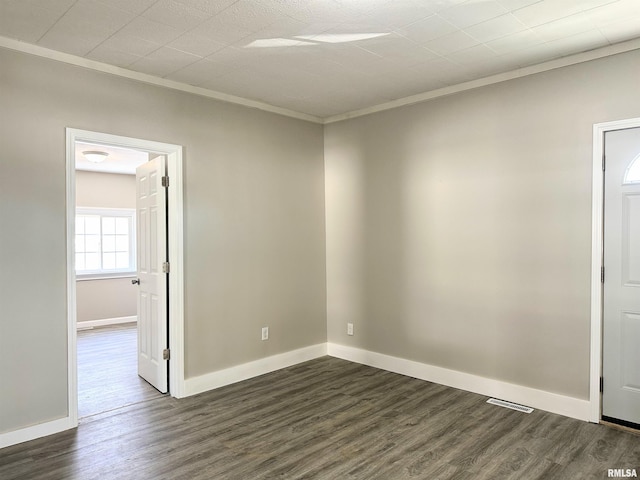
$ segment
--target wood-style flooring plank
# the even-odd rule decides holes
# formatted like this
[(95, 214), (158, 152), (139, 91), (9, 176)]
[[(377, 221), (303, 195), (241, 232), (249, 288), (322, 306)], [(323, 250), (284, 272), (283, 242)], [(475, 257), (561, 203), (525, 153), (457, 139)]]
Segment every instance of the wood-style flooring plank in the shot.
[(640, 473), (640, 436), (539, 411), (527, 414), (487, 404), (486, 397), (340, 360), (325, 357), (182, 400), (161, 396), (86, 418), (78, 429), (0, 450), (0, 478), (4, 480), (99, 479), (271, 480), (276, 479), (360, 479), (535, 480), (607, 478), (607, 468), (634, 468)]

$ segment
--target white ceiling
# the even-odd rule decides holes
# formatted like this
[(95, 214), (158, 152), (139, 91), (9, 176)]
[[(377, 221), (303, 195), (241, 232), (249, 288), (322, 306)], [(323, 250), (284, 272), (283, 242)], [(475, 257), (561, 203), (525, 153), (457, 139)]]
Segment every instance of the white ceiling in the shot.
[[(135, 174), (136, 168), (149, 160), (149, 154), (146, 152), (120, 147), (81, 142), (76, 142), (75, 147), (75, 165), (77, 170), (107, 173), (124, 174)], [(100, 151), (108, 154), (105, 160), (99, 163), (92, 163), (83, 156), (84, 151)]]
[(325, 118), (602, 47), (640, 37), (640, 0), (0, 0), (0, 36), (120, 67), (310, 115)]

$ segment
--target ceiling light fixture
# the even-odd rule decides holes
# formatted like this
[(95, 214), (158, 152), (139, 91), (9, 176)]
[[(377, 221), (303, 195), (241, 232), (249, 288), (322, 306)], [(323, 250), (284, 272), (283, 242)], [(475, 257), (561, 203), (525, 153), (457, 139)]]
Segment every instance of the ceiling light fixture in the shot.
[(291, 38), (269, 38), (254, 40), (243, 48), (260, 48), (283, 47), (312, 46), (317, 46), (324, 43), (335, 44), (359, 41), (385, 36), (391, 34), (388, 32), (384, 33), (363, 33), (331, 34), (302, 35)]
[(83, 156), (89, 161), (93, 163), (100, 163), (106, 159), (109, 155), (107, 152), (97, 151), (86, 151), (82, 152)]
[(296, 38), (324, 43), (345, 43), (370, 39), (388, 35), (391, 33), (387, 32), (388, 33), (357, 33), (335, 34), (329, 34), (325, 33), (316, 35), (306, 35), (294, 36)]
[(258, 48), (281, 47), (286, 47), (312, 45), (316, 44), (309, 42), (300, 40), (296, 40), (283, 38), (270, 38), (268, 39), (260, 39), (256, 40), (245, 46), (245, 48)]

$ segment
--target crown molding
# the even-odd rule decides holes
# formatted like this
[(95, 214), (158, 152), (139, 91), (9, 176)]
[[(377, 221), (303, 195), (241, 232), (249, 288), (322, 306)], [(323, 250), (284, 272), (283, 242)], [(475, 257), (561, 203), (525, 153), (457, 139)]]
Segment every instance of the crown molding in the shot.
[(514, 70), (467, 82), (442, 88), (411, 96), (398, 99), (374, 106), (323, 118), (323, 124), (329, 124), (401, 107), (413, 105), (446, 96), (486, 86), (532, 75), (556, 69), (590, 61), (634, 50), (640, 49), (640, 39), (631, 40), (589, 51), (564, 57), (539, 64)]
[(467, 82), (438, 89), (402, 98), (365, 108), (323, 118), (256, 101), (150, 75), (49, 49), (28, 43), (0, 36), (0, 47), (33, 55), (153, 85), (180, 91), (281, 115), (318, 124), (330, 124), (401, 107), (421, 103), (438, 98), (474, 89), (598, 59), (634, 50), (640, 49), (640, 38), (577, 54)]
[(138, 72), (73, 55), (5, 37), (0, 36), (0, 47), (49, 59), (96, 71), (102, 72), (153, 85), (193, 94), (225, 102), (243, 106), (319, 124), (324, 123), (321, 118), (311, 115), (275, 106), (269, 104), (186, 84)]

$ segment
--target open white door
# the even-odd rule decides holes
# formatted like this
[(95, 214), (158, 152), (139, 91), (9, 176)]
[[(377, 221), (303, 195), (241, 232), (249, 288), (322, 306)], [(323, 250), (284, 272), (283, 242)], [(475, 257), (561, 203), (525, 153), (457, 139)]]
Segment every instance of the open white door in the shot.
[(164, 265), (167, 259), (166, 230), (166, 191), (162, 183), (166, 168), (165, 156), (159, 156), (136, 169), (137, 242), (138, 300), (138, 374), (162, 393), (168, 392), (168, 361), (164, 359), (164, 353), (167, 348), (167, 280)]
[(606, 164), (605, 179), (604, 236), (603, 381), (602, 414), (604, 419), (625, 424), (640, 425), (640, 204), (640, 127), (606, 132), (605, 141)]

